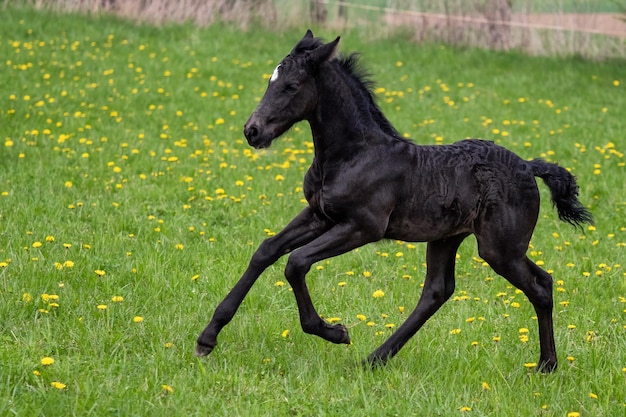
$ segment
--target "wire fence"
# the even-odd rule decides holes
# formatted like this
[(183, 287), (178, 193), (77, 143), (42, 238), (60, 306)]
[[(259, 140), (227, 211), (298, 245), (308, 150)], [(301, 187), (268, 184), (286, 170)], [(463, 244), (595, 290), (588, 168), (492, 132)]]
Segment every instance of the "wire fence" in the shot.
[(513, 49), (539, 55), (579, 55), (593, 58), (626, 57), (626, 0), (433, 0), (178, 0), (3, 0), (4, 6), (20, 4), (41, 9), (48, 9), (62, 12), (111, 13), (130, 19), (158, 24), (170, 22), (190, 22), (203, 26), (222, 21), (238, 25), (244, 29), (261, 25), (269, 29), (312, 25), (341, 30), (360, 30), (369, 37), (397, 36), (400, 32), (418, 42), (438, 42), (457, 45), (506, 50)]

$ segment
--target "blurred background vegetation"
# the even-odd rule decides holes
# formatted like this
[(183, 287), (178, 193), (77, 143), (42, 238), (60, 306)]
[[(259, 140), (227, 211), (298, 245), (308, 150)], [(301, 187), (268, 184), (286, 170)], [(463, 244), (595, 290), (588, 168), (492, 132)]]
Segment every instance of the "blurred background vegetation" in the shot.
[(5, 7), (26, 6), (60, 12), (109, 13), (140, 22), (159, 24), (188, 22), (202, 26), (225, 22), (247, 29), (260, 26), (277, 30), (308, 26), (343, 31), (358, 30), (370, 38), (405, 36), (420, 42), (434, 42), (491, 49), (520, 50), (532, 55), (578, 55), (599, 59), (626, 56), (626, 0), (363, 0), (359, 1), (321, 0), (43, 0), (2, 0)]

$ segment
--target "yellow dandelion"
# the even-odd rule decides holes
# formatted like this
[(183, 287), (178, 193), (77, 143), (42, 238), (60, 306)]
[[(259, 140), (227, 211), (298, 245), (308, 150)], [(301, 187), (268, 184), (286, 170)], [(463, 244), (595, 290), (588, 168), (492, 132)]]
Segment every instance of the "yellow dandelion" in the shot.
[(43, 366), (49, 366), (53, 364), (54, 364), (55, 360), (51, 357), (43, 357), (40, 362)]
[(133, 318), (133, 322), (136, 323), (141, 323), (144, 319), (144, 318), (140, 316), (136, 316)]
[(53, 381), (52, 383), (51, 381), (51, 386), (59, 390), (65, 389), (66, 388), (66, 384), (63, 383), (58, 381)]
[(97, 276), (101, 277), (105, 275), (107, 273), (103, 270), (96, 270), (94, 271)]
[(289, 332), (291, 332), (288, 329), (284, 330), (281, 334), (281, 335), (283, 338), (287, 338), (289, 336)]
[(162, 384), (161, 386), (164, 395), (168, 394), (172, 394), (174, 393), (174, 389), (170, 386), (165, 384)]
[(375, 298), (380, 298), (384, 297), (385, 294), (384, 293), (382, 290), (376, 290), (373, 294), (372, 296)]
[(97, 304), (97, 309), (103, 311), (107, 309), (108, 308), (107, 305), (103, 304), (99, 304), (98, 306)]

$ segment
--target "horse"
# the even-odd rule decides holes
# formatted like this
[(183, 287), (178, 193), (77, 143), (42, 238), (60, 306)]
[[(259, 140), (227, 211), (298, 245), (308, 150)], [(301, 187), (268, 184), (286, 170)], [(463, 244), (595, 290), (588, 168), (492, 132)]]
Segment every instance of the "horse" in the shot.
[(490, 141), (467, 139), (448, 145), (421, 146), (403, 137), (392, 125), (376, 103), (372, 82), (360, 64), (358, 53), (338, 57), (337, 50), (340, 37), (326, 44), (309, 30), (278, 65), (269, 79), (266, 92), (244, 126), (244, 133), (249, 145), (257, 149), (266, 148), (297, 122), (308, 121), (315, 146), (312, 164), (304, 176), (303, 189), (308, 205), (279, 233), (263, 241), (253, 255), (242, 277), (217, 307), (209, 323), (197, 339), (196, 352), (198, 356), (208, 355), (216, 347), (218, 334), (232, 319), (241, 303), (263, 271), (284, 255), (289, 254), (284, 273), (296, 299), (302, 330), (336, 344), (351, 344), (346, 326), (325, 322), (315, 310), (304, 278), (314, 263), (343, 254), (366, 244), (384, 239), (393, 239), (408, 242), (427, 242), (425, 283), (417, 305), (402, 325), (363, 362), (372, 366), (386, 364), (453, 294), (455, 287), (455, 256), (462, 241), (471, 234), (475, 235), (479, 255), (496, 272), (525, 294), (536, 310), (541, 354), (536, 369), (548, 373), (558, 368), (552, 314), (553, 306), (552, 276), (525, 256), (539, 215), (540, 197), (535, 177), (540, 177), (551, 191), (551, 198), (561, 220), (581, 228), (583, 223), (593, 223), (592, 215), (577, 199), (579, 188), (573, 175), (563, 167), (538, 159), (524, 160), (512, 152)]

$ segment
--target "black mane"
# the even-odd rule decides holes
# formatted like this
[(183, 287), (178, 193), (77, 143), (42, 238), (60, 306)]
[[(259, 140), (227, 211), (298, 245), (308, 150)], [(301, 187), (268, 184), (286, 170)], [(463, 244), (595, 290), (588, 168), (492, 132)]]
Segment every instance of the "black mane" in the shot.
[(361, 62), (359, 53), (352, 53), (337, 60), (340, 68), (347, 74), (352, 86), (362, 92), (363, 98), (367, 103), (369, 112), (374, 120), (385, 133), (399, 139), (405, 140), (386, 117), (376, 102), (376, 97), (374, 93), (375, 83), (371, 78), (371, 74), (364, 67)]

